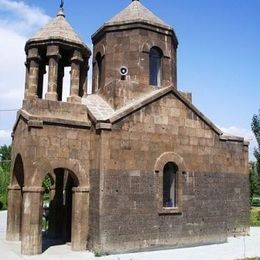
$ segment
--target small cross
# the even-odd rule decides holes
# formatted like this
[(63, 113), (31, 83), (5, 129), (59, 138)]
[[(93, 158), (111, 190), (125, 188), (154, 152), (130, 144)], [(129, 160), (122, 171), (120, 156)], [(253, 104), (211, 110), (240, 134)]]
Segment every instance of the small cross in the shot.
[(64, 4), (64, 0), (61, 0), (60, 7), (61, 8), (63, 8)]

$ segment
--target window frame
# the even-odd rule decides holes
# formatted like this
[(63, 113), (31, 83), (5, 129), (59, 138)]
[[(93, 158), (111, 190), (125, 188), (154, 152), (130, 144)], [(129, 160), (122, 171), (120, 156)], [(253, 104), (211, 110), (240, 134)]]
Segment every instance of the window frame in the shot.
[[(156, 196), (157, 200), (157, 207), (158, 213), (159, 215), (176, 214), (182, 214), (183, 200), (183, 185), (185, 180), (185, 176), (187, 172), (186, 169), (183, 158), (177, 154), (173, 152), (166, 152), (161, 155), (157, 160), (154, 169), (156, 182), (157, 192)], [(178, 170), (176, 174), (177, 175), (176, 192), (176, 206), (174, 207), (164, 207), (163, 204), (163, 181), (164, 167), (165, 167), (167, 163), (174, 163), (178, 168)]]
[[(173, 162), (169, 162), (165, 164), (163, 171), (163, 207), (166, 208), (176, 208), (178, 204), (177, 198), (178, 178), (178, 172), (179, 170), (177, 165)], [(166, 197), (165, 194), (168, 194), (168, 204), (170, 200), (172, 204), (172, 206), (165, 206), (165, 201)], [(172, 183), (167, 183), (170, 182)]]
[[(160, 87), (162, 86), (163, 76), (163, 54), (162, 50), (158, 47), (155, 46), (151, 48), (149, 52), (149, 85), (153, 86), (154, 87)], [(156, 77), (156, 84), (152, 84), (154, 83), (152, 79), (154, 78)], [(153, 75), (152, 72), (156, 70), (156, 71), (157, 76)], [(154, 66), (152, 68), (152, 61)], [(156, 63), (156, 58), (157, 58), (157, 62)], [(157, 57), (156, 56), (157, 54)]]
[(98, 91), (101, 87), (101, 85), (103, 80), (102, 76), (103, 78), (103, 58), (101, 52), (97, 52), (97, 53), (95, 57), (95, 66), (96, 64), (95, 73), (96, 73), (95, 78), (96, 78), (95, 87), (96, 91)]

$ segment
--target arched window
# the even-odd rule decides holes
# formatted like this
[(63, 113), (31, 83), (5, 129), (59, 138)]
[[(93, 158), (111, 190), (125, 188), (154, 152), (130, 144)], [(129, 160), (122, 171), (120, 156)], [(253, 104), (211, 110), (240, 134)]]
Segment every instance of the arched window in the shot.
[(98, 52), (96, 56), (96, 90), (98, 90), (100, 88), (102, 80), (103, 67), (102, 64), (102, 57), (100, 52)]
[(150, 76), (150, 85), (157, 86), (161, 86), (162, 68), (162, 52), (159, 48), (155, 47), (154, 47), (152, 48), (151, 48), (149, 56)]
[(171, 208), (172, 207), (177, 207), (177, 177), (178, 167), (175, 163), (171, 162), (169, 162), (164, 166), (163, 173), (163, 207)]

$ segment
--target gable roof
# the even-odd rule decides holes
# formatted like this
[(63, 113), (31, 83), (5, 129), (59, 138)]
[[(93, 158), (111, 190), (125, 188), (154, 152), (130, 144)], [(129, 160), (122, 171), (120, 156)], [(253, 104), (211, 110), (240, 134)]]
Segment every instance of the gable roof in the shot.
[[(112, 125), (131, 114), (152, 103), (167, 95), (172, 94), (194, 113), (219, 136), (220, 140), (223, 141), (241, 142), (243, 145), (248, 146), (250, 142), (245, 141), (243, 137), (232, 136), (224, 134), (215, 124), (202, 113), (182, 94), (174, 87), (170, 86), (171, 87), (162, 88), (154, 91), (142, 97), (123, 107), (118, 110), (114, 111), (106, 101), (101, 97), (97, 95), (90, 95), (87, 99), (89, 100), (84, 102), (87, 106), (88, 111), (91, 118), (96, 124), (96, 129), (111, 129)], [(105, 114), (101, 112), (103, 111), (106, 110)]]
[(139, 98), (125, 106), (115, 111), (111, 107), (103, 98), (97, 95), (92, 95), (88, 96), (84, 103), (87, 107), (91, 117), (96, 122), (105, 122), (113, 124), (132, 113), (144, 107), (168, 94), (172, 93), (182, 102), (189, 108), (200, 118), (213, 130), (219, 135), (223, 134), (221, 130), (213, 123), (202, 113), (187, 99), (176, 89), (171, 86), (170, 87), (162, 88), (151, 92)]

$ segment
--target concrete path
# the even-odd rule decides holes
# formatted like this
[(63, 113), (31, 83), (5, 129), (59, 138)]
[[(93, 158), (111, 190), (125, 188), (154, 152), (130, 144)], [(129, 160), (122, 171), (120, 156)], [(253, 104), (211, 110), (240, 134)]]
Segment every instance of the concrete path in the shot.
[(204, 246), (198, 247), (177, 249), (157, 251), (118, 255), (113, 255), (101, 257), (95, 257), (91, 252), (72, 252), (68, 245), (56, 246), (51, 247), (40, 256), (29, 257), (20, 255), (20, 242), (9, 242), (5, 241), (6, 220), (7, 212), (5, 211), (0, 213), (0, 259), (7, 260), (14, 260), (18, 259), (29, 260), (95, 260), (159, 260), (163, 259), (164, 260), (227, 260), (242, 259), (245, 257), (243, 256), (250, 257), (260, 256), (260, 228), (251, 228), (251, 235), (246, 237), (236, 238), (229, 238), (228, 243), (222, 244)]

